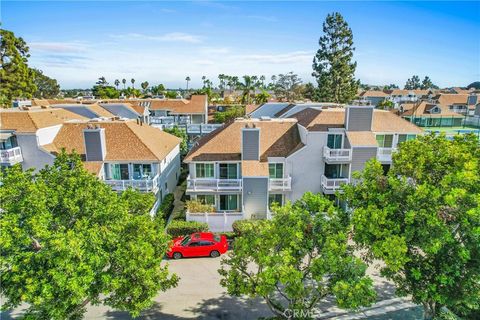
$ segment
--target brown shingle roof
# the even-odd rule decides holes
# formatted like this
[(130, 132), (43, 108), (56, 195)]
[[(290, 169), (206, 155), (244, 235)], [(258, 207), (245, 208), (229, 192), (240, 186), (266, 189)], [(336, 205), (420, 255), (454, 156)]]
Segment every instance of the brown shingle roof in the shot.
[(389, 95), (385, 93), (385, 92), (377, 90), (366, 90), (359, 94), (360, 97), (386, 97)]
[(5, 129), (14, 130), (19, 133), (32, 133), (37, 131), (38, 129), (58, 125), (70, 120), (87, 120), (87, 118), (64, 109), (52, 109), (44, 109), (24, 111), (20, 110), (13, 110), (9, 109), (0, 111), (0, 128)]
[(84, 161), (83, 164), (84, 168), (89, 172), (97, 176), (100, 172), (101, 169), (103, 165), (103, 162), (99, 161)]
[[(167, 110), (174, 114), (204, 114), (206, 111), (205, 105), (207, 104), (208, 95), (192, 95), (190, 100), (182, 99), (157, 99), (127, 100), (134, 105), (138, 105), (142, 102), (150, 102), (150, 110)], [(113, 100), (108, 101), (112, 102)]]
[(274, 119), (267, 121), (263, 121), (256, 119), (237, 119), (237, 120), (220, 128), (200, 139), (198, 145), (192, 149), (186, 157), (184, 162), (197, 161), (237, 161), (241, 160), (241, 131), (247, 124), (251, 127), (254, 123), (256, 128), (260, 128), (260, 161), (266, 161), (268, 157), (285, 157), (302, 145), (296, 124), (298, 122), (293, 119)]
[(347, 131), (347, 133), (346, 134), (349, 142), (352, 147), (365, 146), (377, 146), (377, 142), (374, 133), (370, 131)]
[(105, 160), (116, 161), (130, 161), (134, 160), (143, 161), (161, 161), (180, 143), (181, 139), (157, 129), (147, 125), (140, 125), (133, 121), (102, 121), (98, 122), (65, 123), (60, 130), (54, 140), (51, 147), (47, 148), (51, 151), (55, 149), (58, 153), (63, 147), (69, 152), (74, 150), (81, 155), (85, 154), (83, 131), (89, 125), (94, 125), (105, 129), (106, 151), (107, 149)]
[(449, 105), (458, 104), (467, 104), (467, 102), (469, 94), (441, 94), (436, 97), (436, 99), (439, 104), (449, 106)]
[(241, 164), (241, 168), (242, 176), (251, 177), (264, 177), (264, 176), (268, 177), (269, 175), (269, 169), (268, 162), (263, 162), (252, 160), (244, 160)]
[[(401, 116), (415, 116), (442, 117), (448, 116), (449, 117), (463, 117), (463, 116), (450, 110), (449, 109), (448, 105), (436, 104), (429, 103), (425, 101), (416, 104), (414, 107), (407, 110)], [(441, 109), (441, 113), (430, 113), (430, 110), (434, 108), (435, 106)]]
[(406, 120), (388, 111), (380, 110), (374, 110), (373, 120), (372, 125), (372, 132), (387, 132), (410, 133), (422, 133), (423, 131), (422, 129)]
[(86, 108), (90, 110), (96, 114), (101, 117), (106, 117), (110, 118), (116, 116), (97, 104), (90, 104), (92, 105), (87, 105)]

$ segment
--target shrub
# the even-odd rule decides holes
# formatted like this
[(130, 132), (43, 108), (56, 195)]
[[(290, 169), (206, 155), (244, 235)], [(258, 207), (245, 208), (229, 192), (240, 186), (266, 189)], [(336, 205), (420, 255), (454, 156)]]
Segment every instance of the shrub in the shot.
[(172, 220), (170, 224), (167, 227), (167, 232), (170, 236), (175, 237), (189, 235), (196, 232), (204, 232), (209, 231), (208, 224), (202, 222), (190, 221)]
[(214, 212), (215, 210), (214, 206), (208, 204), (204, 204), (196, 200), (190, 200), (186, 202), (186, 205), (188, 212), (196, 212), (201, 213), (208, 212), (206, 213)]
[(264, 220), (236, 220), (232, 225), (233, 232), (235, 233), (235, 236), (239, 236), (246, 230), (252, 228), (263, 221)]
[(165, 196), (160, 206), (159, 207), (158, 212), (167, 219), (171, 213), (174, 207), (174, 195), (170, 193)]

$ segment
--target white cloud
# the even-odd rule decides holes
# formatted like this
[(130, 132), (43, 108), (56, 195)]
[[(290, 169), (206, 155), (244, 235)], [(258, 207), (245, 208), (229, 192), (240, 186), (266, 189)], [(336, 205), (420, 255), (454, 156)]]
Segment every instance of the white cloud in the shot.
[(197, 43), (202, 43), (202, 37), (186, 33), (178, 32), (171, 32), (173, 33), (168, 33), (161, 35), (151, 35), (139, 33), (129, 33), (123, 34), (111, 35), (112, 38), (127, 40), (143, 40), (165, 42), (174, 42)]
[(82, 42), (31, 42), (27, 45), (33, 50), (36, 50), (46, 52), (53, 52), (72, 53), (85, 52), (87, 49), (87, 45)]
[(209, 55), (224, 54), (226, 54), (230, 52), (230, 49), (226, 47), (203, 47), (198, 50), (202, 53)]

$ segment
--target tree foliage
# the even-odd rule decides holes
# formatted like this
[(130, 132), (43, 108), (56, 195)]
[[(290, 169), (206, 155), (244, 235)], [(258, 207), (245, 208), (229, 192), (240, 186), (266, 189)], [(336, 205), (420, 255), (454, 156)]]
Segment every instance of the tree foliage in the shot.
[(31, 98), (36, 90), (34, 79), (34, 71), (28, 67), (29, 49), (25, 41), (20, 37), (16, 37), (13, 32), (4, 29), (0, 29), (0, 103), (1, 107), (10, 107), (11, 103), (14, 98)]
[(390, 100), (385, 99), (378, 103), (376, 107), (379, 109), (389, 110), (394, 108), (394, 103)]
[(423, 81), (420, 81), (420, 77), (417, 75), (413, 75), (412, 78), (409, 78), (406, 83), (404, 87), (404, 89), (409, 90), (416, 90), (420, 89), (424, 90), (431, 89), (438, 89), (439, 87), (434, 84), (433, 83), (431, 79), (427, 76), (424, 77)]
[(33, 73), (35, 88), (36, 86), (36, 91), (34, 92), (33, 97), (38, 98), (53, 98), (57, 97), (60, 92), (60, 85), (56, 82), (58, 81), (47, 76), (40, 70), (36, 69), (32, 69)]
[(285, 74), (279, 74), (278, 79), (275, 84), (274, 89), (275, 94), (277, 98), (282, 100), (289, 101), (293, 101), (296, 99), (300, 98), (301, 94), (301, 90), (300, 85), (302, 84), (302, 80), (297, 76), (299, 75), (292, 73), (294, 72), (290, 72)]
[(354, 77), (356, 66), (356, 62), (352, 61), (354, 52), (353, 37), (352, 31), (340, 13), (336, 13), (328, 14), (323, 25), (323, 34), (320, 38), (319, 43), (320, 47), (315, 56), (313, 62), (313, 71), (312, 75), (316, 78), (318, 85), (318, 97), (320, 101), (340, 103), (346, 103), (352, 100), (357, 94), (359, 83)]
[(398, 153), (393, 154), (393, 167), (385, 177), (381, 165), (375, 160), (368, 163), (362, 174), (355, 176), (362, 182), (344, 187), (344, 196), (353, 210), (352, 223), (354, 227), (354, 241), (368, 250), (367, 259), (382, 259), (385, 263), (381, 273), (394, 282), (400, 295), (411, 295), (415, 303), (423, 304), (428, 318), (436, 316), (443, 305), (452, 308), (462, 305), (472, 309), (478, 309), (480, 302), (480, 149), (478, 139), (472, 135), (458, 136), (452, 141), (443, 136), (428, 135), (401, 144)]
[(317, 303), (328, 296), (333, 296), (337, 305), (342, 308), (356, 309), (372, 303), (376, 297), (372, 287), (372, 280), (365, 276), (366, 265), (352, 255), (352, 249), (347, 243), (347, 228), (345, 220), (329, 200), (320, 195), (307, 193), (294, 204), (289, 203), (283, 207), (275, 207), (273, 220), (261, 220), (255, 223), (243, 225), (242, 231), (233, 244), (234, 250), (222, 260), (222, 266), (219, 271), (222, 276), (221, 283), (231, 295), (239, 296), (262, 297), (276, 316), (283, 318), (289, 317), (285, 311), (301, 310), (308, 318), (308, 312), (316, 307)]
[(188, 140), (188, 136), (185, 130), (178, 127), (179, 126), (175, 126), (172, 128), (165, 128), (163, 131), (182, 139), (181, 143), (180, 144), (180, 151), (182, 155), (186, 155), (188, 152), (188, 143), (187, 145)]
[(163, 226), (152, 219), (147, 210), (152, 203), (154, 195), (142, 195), (135, 191), (128, 191), (120, 195), (84, 169), (78, 155), (68, 155), (62, 152), (56, 159), (53, 165), (35, 173), (31, 170), (23, 171), (18, 165), (1, 172), (0, 201), (3, 207), (0, 213), (1, 279), (1, 294), (4, 299), (4, 307), (8, 309), (17, 307), (22, 303), (29, 305), (25, 313), (26, 318), (45, 319), (68, 319), (81, 318), (88, 303), (108, 305), (115, 309), (128, 311), (134, 316), (139, 315), (140, 311), (151, 306), (153, 297), (160, 291), (176, 286), (177, 276), (168, 274), (167, 266), (162, 265), (162, 258), (168, 248), (168, 239), (163, 230)]
[(214, 113), (214, 122), (217, 123), (225, 123), (234, 120), (235, 118), (242, 117), (245, 115), (245, 107), (240, 105), (236, 105), (238, 106), (231, 106), (226, 109), (227, 110), (222, 112), (218, 111)]

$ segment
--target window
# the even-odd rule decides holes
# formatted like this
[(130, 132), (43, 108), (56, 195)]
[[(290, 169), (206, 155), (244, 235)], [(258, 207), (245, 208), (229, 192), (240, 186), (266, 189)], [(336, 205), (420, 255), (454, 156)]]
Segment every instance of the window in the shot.
[(190, 242), (189, 247), (195, 247), (200, 246), (200, 242)]
[(200, 246), (212, 246), (214, 243), (210, 241), (200, 241)]
[(237, 164), (233, 163), (221, 163), (219, 166), (220, 179), (236, 179), (238, 178), (237, 173)]
[(412, 140), (416, 138), (416, 135), (412, 134), (400, 134), (398, 137), (398, 143), (401, 143), (407, 141)]
[(281, 194), (269, 194), (269, 208), (271, 208), (274, 202), (275, 203), (276, 203), (280, 205), (280, 206), (283, 205), (283, 195)]
[(269, 177), (272, 178), (283, 178), (283, 163), (270, 163), (269, 166)]
[(223, 211), (231, 211), (238, 210), (238, 195), (220, 195), (220, 210)]
[(197, 164), (196, 165), (196, 177), (199, 178), (213, 178), (215, 177), (214, 168), (214, 164), (212, 163), (199, 163)]
[(111, 164), (110, 173), (111, 171), (111, 179), (116, 180), (129, 180), (129, 173), (128, 164)]
[(197, 195), (197, 201), (201, 202), (202, 204), (215, 205), (215, 196), (213, 195)]
[(378, 135), (376, 136), (377, 142), (379, 147), (384, 148), (390, 148), (392, 147), (393, 139), (393, 135)]
[(151, 178), (152, 176), (151, 164), (133, 164), (133, 179), (142, 179)]
[(328, 148), (335, 149), (341, 149), (342, 145), (342, 135), (340, 134), (329, 134), (327, 138), (327, 144)]
[(0, 149), (3, 150), (10, 149), (18, 146), (17, 141), (15, 136), (12, 136), (5, 140), (1, 140), (0, 143)]

